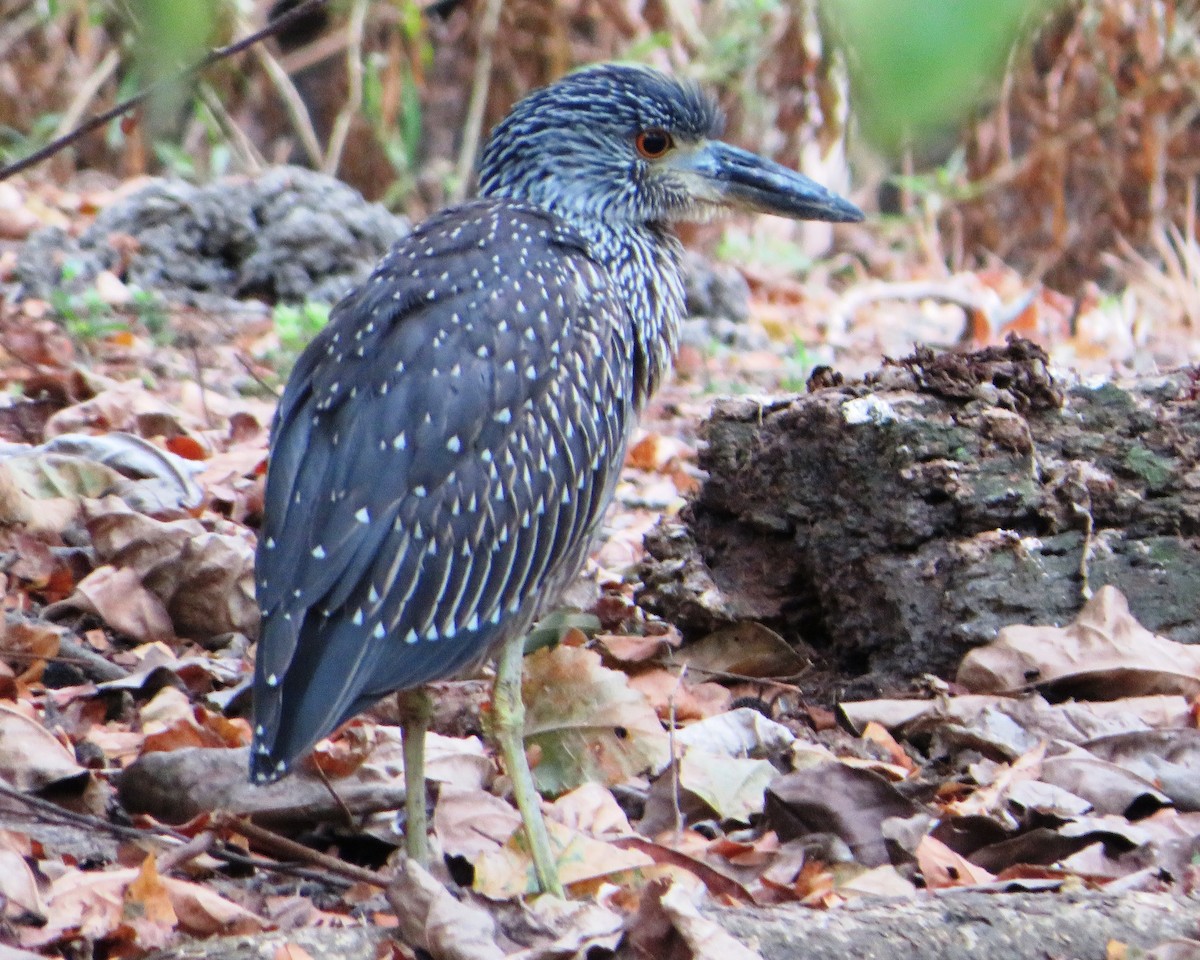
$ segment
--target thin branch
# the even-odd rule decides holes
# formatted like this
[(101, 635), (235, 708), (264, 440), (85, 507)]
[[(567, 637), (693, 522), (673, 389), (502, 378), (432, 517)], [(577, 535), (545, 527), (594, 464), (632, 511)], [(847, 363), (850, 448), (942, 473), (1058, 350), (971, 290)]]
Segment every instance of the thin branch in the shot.
[(250, 173), (258, 173), (268, 165), (265, 159), (246, 133), (237, 123), (214, 89), (207, 82), (199, 85), (198, 91), (202, 105), (213, 121), (222, 131), (231, 144), (238, 157), (243, 170)]
[[(120, 825), (96, 816), (69, 810), (45, 799), (17, 790), (0, 780), (0, 796), (24, 805), (37, 813), (46, 821), (76, 826), (106, 833), (123, 839), (140, 842), (150, 839), (162, 841), (170, 844), (167, 852), (187, 846), (192, 841), (191, 837), (165, 826), (143, 828)], [(310, 869), (289, 863), (282, 863), (259, 856), (244, 853), (223, 843), (216, 843), (207, 850), (210, 855), (229, 864), (275, 872), (328, 884), (350, 882), (358, 878), (354, 871), (367, 872), (348, 864), (326, 857), (340, 865), (332, 877), (329, 872)], [(219, 822), (247, 836), (246, 823), (233, 818), (215, 817), (214, 826)], [(377, 886), (387, 885), (382, 879), (372, 874), (370, 882)], [(316, 862), (324, 855), (309, 851), (316, 856), (303, 858)], [(267, 831), (261, 831), (271, 837), (277, 836)], [(252, 828), (252, 833), (262, 828)]]
[(89, 105), (105, 82), (113, 75), (120, 63), (118, 51), (112, 48), (105, 56), (100, 63), (85, 80), (71, 104), (62, 116), (52, 136), (59, 137), (66, 135), (83, 117)]
[(487, 0), (479, 32), (479, 43), (468, 113), (464, 126), (463, 137), (457, 168), (457, 180), (451, 197), (456, 202), (461, 201), (466, 195), (474, 170), (481, 134), (493, 62), (493, 49), (503, 5), (503, 0)]
[(302, 97), (289, 74), (285, 71), (275, 56), (264, 48), (260, 47), (255, 50), (256, 56), (282, 100), (293, 129), (299, 137), (310, 162), (314, 168), (320, 169), (323, 162), (323, 153), (310, 115)]
[(363, 99), (363, 63), (362, 54), (365, 18), (368, 5), (367, 0), (355, 0), (347, 30), (349, 42), (346, 53), (348, 92), (346, 101), (340, 109), (333, 125), (321, 171), (332, 176), (338, 171), (352, 122), (361, 107)]
[(320, 852), (244, 819), (232, 816), (218, 816), (218, 820), (222, 825), (271, 850), (276, 854), (314, 865), (350, 881), (364, 883), (384, 890), (389, 884), (390, 880), (382, 875)]
[(0, 181), (39, 164), (95, 130), (100, 129), (112, 120), (129, 112), (159, 91), (197, 75), (216, 63), (251, 47), (326, 4), (330, 0), (305, 0), (297, 6), (268, 23), (262, 28), (229, 45), (212, 50), (199, 61), (169, 76), (161, 78), (125, 100), (83, 122), (80, 126), (21, 159), (0, 169)]

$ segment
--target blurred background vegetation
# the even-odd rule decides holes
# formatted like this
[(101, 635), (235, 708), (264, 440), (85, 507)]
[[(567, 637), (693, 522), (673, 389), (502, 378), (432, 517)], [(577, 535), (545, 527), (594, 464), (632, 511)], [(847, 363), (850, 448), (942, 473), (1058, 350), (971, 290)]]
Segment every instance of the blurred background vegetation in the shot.
[[(119, 178), (158, 172), (199, 180), (289, 161), (334, 173), (374, 199), (419, 217), (467, 190), (480, 139), (519, 95), (581, 64), (614, 58), (648, 62), (697, 79), (717, 94), (728, 116), (728, 135), (854, 195), (865, 206), (919, 227), (932, 255), (954, 271), (1000, 260), (1072, 296), (1091, 285), (1116, 286), (1128, 271), (1150, 262), (1196, 279), (1195, 186), (1200, 159), (1200, 10), (1184, 0), (888, 0), (335, 0), (283, 33), (157, 95), (145, 107), (44, 164), (36, 175), (64, 182), (82, 171), (102, 171)], [(292, 7), (294, 0), (0, 0), (0, 160), (15, 160), (97, 112)]]

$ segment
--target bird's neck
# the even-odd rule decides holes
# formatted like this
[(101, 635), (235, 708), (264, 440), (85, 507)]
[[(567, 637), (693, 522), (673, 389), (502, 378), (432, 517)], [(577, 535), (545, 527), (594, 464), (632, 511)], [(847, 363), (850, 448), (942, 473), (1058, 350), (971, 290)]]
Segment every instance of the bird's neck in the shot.
[(635, 348), (634, 391), (636, 409), (640, 412), (668, 373), (677, 345), (680, 327), (685, 314), (685, 300), (680, 267), (682, 248), (676, 236), (667, 227), (654, 224), (614, 225), (601, 221), (574, 224), (588, 239), (591, 256), (606, 268), (615, 281), (627, 306)]

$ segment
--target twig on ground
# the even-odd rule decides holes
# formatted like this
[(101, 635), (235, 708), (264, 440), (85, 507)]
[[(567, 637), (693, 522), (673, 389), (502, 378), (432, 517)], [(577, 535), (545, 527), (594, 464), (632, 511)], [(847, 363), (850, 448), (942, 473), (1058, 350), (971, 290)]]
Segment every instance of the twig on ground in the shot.
[(389, 879), (381, 875), (320, 852), (244, 819), (233, 817), (219, 817), (221, 824), (280, 855), (319, 867), (347, 880), (364, 883), (384, 890), (389, 884)]

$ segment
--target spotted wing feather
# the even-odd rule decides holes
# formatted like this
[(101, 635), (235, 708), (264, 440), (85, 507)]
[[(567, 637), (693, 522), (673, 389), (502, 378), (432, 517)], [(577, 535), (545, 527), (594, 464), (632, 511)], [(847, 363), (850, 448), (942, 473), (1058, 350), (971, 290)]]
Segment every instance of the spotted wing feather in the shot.
[(348, 718), (389, 692), (452, 675), (528, 625), (539, 601), (573, 575), (609, 499), (633, 413), (633, 385), (624, 359), (636, 349), (627, 311), (575, 232), (543, 211), (510, 202), (481, 200), (432, 219), (395, 247), (366, 284), (336, 308), (328, 326), (301, 357), (287, 387), (274, 424), (256, 581), (263, 620), (256, 662), (253, 773), (260, 781), (280, 776), (293, 759)]

